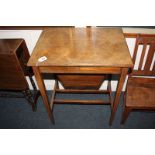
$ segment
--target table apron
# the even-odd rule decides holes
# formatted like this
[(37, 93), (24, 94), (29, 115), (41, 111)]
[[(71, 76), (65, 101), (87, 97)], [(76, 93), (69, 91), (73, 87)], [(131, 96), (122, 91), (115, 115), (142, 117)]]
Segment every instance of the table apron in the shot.
[(120, 74), (122, 70), (122, 68), (120, 67), (38, 67), (40, 71), (40, 73), (57, 73), (62, 74), (60, 73), (65, 74), (65, 73), (68, 74), (66, 73), (79, 74)]

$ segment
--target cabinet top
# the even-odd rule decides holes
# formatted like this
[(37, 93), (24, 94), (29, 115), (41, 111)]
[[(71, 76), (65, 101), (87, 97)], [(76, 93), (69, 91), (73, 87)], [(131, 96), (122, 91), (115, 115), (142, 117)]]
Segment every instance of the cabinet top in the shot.
[[(88, 28), (50, 28), (43, 31), (35, 47), (28, 63), (29, 66), (81, 66), (79, 67), (86, 66), (92, 66), (125, 67), (132, 67), (132, 62), (126, 42), (123, 34), (122, 29), (116, 28), (99, 28), (92, 27)], [(45, 56), (47, 58), (45, 61), (39, 62), (38, 59)]]
[(22, 43), (23, 39), (0, 39), (0, 54), (9, 54), (16, 51), (17, 49), (20, 45)]

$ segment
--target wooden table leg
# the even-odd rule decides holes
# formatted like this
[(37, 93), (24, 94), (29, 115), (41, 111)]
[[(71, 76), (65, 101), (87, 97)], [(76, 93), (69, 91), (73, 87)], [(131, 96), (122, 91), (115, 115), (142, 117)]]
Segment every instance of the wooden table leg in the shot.
[(118, 106), (121, 93), (125, 79), (128, 72), (128, 68), (122, 68), (122, 69), (119, 81), (118, 83), (116, 92), (115, 97), (113, 104), (113, 106), (110, 119), (110, 124), (111, 126), (114, 119), (116, 111)]
[(40, 90), (41, 95), (43, 100), (43, 102), (45, 106), (51, 121), (53, 122), (51, 123), (54, 123), (54, 119), (52, 111), (50, 107), (49, 101), (46, 93), (46, 89), (41, 75), (38, 67), (33, 67), (33, 69), (37, 83)]

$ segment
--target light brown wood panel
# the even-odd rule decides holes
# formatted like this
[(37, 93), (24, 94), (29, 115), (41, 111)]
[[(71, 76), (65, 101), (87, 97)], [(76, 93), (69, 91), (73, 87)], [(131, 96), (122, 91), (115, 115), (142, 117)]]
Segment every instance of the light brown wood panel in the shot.
[(116, 74), (120, 74), (121, 72), (121, 68), (117, 67), (112, 68), (108, 67), (61, 67), (63, 66), (59, 67), (51, 67), (45, 66), (47, 67), (39, 67), (40, 72), (43, 73), (63, 73), (61, 74), (65, 73), (80, 74), (112, 74), (110, 73)]
[[(71, 66), (89, 66), (89, 67), (93, 66), (116, 67), (132, 67), (132, 63), (126, 42), (125, 41), (122, 30), (118, 28), (53, 28), (43, 31), (35, 47), (31, 57), (28, 63), (29, 66)], [(47, 60), (43, 62), (38, 62), (38, 59), (43, 56), (47, 56)]]
[(58, 79), (64, 87), (66, 89), (99, 89), (104, 80), (105, 80), (106, 76), (107, 75), (78, 75), (70, 74), (64, 75), (58, 74), (57, 77)]

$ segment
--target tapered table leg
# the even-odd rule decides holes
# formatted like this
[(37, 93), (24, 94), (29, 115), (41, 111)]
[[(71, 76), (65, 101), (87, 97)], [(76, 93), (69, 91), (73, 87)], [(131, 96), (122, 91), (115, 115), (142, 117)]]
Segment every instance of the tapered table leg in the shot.
[(117, 108), (119, 103), (120, 97), (122, 90), (125, 79), (128, 72), (128, 68), (122, 68), (122, 69), (119, 81), (118, 83), (116, 92), (115, 97), (113, 104), (112, 109), (110, 120), (110, 124), (111, 126), (114, 119)]
[(44, 102), (43, 102), (45, 106), (48, 113), (49, 117), (53, 124), (54, 124), (54, 119), (53, 115), (52, 110), (50, 107), (49, 101), (46, 93), (46, 89), (41, 75), (40, 71), (38, 67), (33, 67), (33, 69), (37, 83), (40, 90), (41, 95)]

